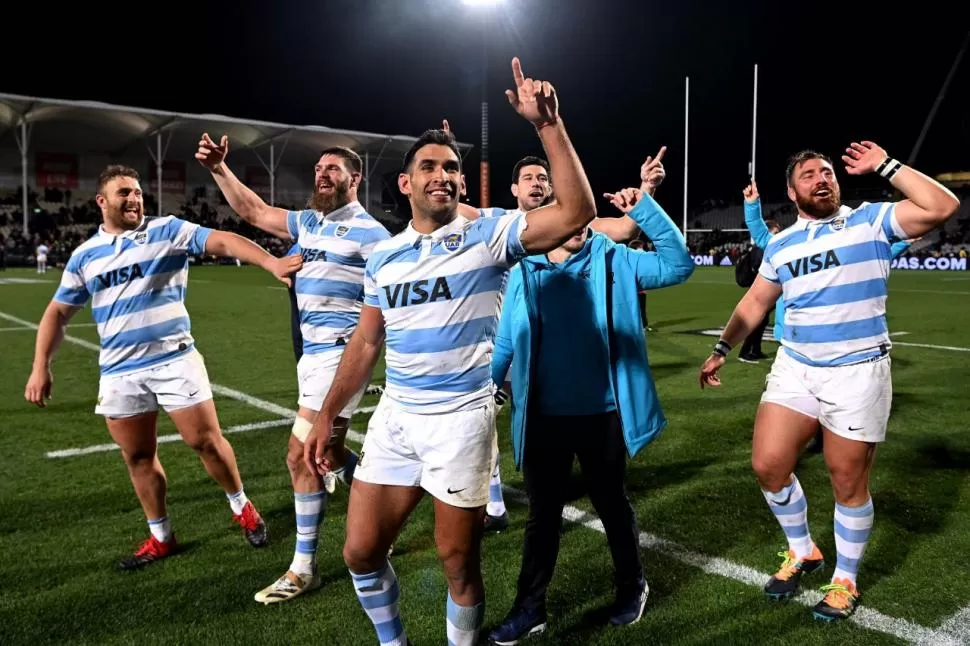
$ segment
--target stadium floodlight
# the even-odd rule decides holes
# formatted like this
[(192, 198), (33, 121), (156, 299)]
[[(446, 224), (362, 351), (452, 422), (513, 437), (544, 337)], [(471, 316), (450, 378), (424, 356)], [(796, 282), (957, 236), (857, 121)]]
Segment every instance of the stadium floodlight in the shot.
[(470, 6), (490, 6), (499, 4), (504, 0), (462, 0), (463, 4)]

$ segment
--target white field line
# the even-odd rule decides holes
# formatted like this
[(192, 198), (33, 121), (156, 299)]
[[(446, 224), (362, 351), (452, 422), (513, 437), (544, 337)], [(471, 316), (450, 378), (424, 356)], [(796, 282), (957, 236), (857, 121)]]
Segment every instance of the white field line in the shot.
[(894, 345), (925, 348), (961, 352), (970, 352), (970, 348), (965, 347), (949, 346), (926, 344), (907, 342), (893, 341), (893, 345)]
[[(671, 541), (642, 531), (639, 538), (641, 547), (664, 555), (708, 573), (728, 578), (761, 589), (769, 579), (771, 575), (723, 558), (708, 556), (683, 547)], [(862, 604), (850, 620), (863, 628), (884, 633), (912, 643), (942, 645), (957, 645), (965, 643), (952, 635), (905, 620), (887, 616)], [(567, 504), (563, 512), (563, 518), (601, 533), (605, 533), (602, 522), (596, 516)], [(823, 597), (818, 591), (802, 591), (794, 600), (806, 606), (813, 606)], [(527, 504), (528, 500), (524, 492), (508, 486), (503, 486), (504, 491), (518, 502)]]
[[(45, 457), (52, 458), (64, 458), (118, 450), (120, 447), (114, 443), (91, 445), (83, 447), (64, 449), (47, 452)], [(293, 421), (293, 416), (283, 419), (273, 420), (237, 425), (223, 429), (223, 434), (232, 434), (291, 425)], [(158, 444), (178, 441), (182, 437), (177, 433), (158, 436), (157, 440)], [(371, 413), (375, 410), (377, 406), (367, 406), (355, 410), (355, 414)], [(363, 436), (354, 431), (348, 431), (348, 436), (362, 444)]]
[(963, 640), (961, 643), (970, 643), (970, 606), (967, 606), (956, 613), (941, 624), (940, 631), (948, 634)]
[[(33, 328), (31, 328), (20, 325), (21, 326), (7, 327), (0, 327), (0, 332), (19, 331), (33, 331)], [(94, 327), (98, 324), (94, 323), (73, 323), (68, 326), (68, 328), (81, 327)]]
[[(265, 400), (260, 399), (234, 389), (211, 382), (210, 387), (214, 393), (243, 402), (253, 407), (284, 417), (288, 420), (293, 420), (296, 415), (295, 411)], [(100, 352), (100, 348), (97, 344), (65, 334), (64, 340), (90, 350)], [(35, 324), (0, 311), (0, 318), (7, 320), (33, 330), (39, 327)], [(363, 443), (363, 434), (348, 429), (347, 437), (359, 443)], [(363, 407), (355, 410), (355, 414), (372, 412), (376, 407)], [(96, 451), (86, 450), (87, 454)], [(66, 449), (73, 451), (85, 449)], [(112, 445), (96, 445), (100, 446), (114, 446)], [(158, 441), (164, 441), (160, 437)], [(92, 447), (84, 447), (88, 449)]]

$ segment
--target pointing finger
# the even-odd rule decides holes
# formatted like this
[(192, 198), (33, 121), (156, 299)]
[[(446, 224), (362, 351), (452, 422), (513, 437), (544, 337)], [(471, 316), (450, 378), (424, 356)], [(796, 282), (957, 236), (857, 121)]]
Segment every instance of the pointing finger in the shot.
[(667, 147), (666, 146), (662, 146), (654, 160), (655, 163), (659, 163), (662, 159), (665, 154)]
[(513, 77), (515, 81), (517, 87), (519, 87), (523, 84), (524, 80), (524, 74), (523, 76), (520, 60), (515, 56), (512, 60)]

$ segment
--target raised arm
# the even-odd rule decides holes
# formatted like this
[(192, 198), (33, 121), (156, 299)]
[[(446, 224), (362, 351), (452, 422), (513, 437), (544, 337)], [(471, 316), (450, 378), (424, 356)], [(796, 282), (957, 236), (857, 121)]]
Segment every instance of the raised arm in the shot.
[(634, 270), (639, 288), (643, 290), (661, 288), (685, 282), (694, 271), (695, 266), (683, 236), (676, 225), (655, 200), (650, 195), (629, 187), (615, 194), (608, 195), (612, 203), (632, 219), (653, 243), (656, 250), (651, 252), (630, 249), (623, 246), (617, 248), (625, 256)]
[(895, 219), (903, 235), (899, 238), (914, 238), (923, 236), (946, 222), (958, 210), (960, 203), (956, 196), (939, 182), (889, 157), (886, 151), (871, 141), (853, 142), (842, 157), (849, 175), (861, 175), (877, 171), (908, 199), (896, 203)]
[(289, 255), (282, 258), (276, 258), (260, 246), (248, 239), (230, 232), (212, 230), (205, 241), (205, 253), (216, 256), (235, 258), (247, 263), (258, 266), (272, 274), (279, 280), (289, 287), (292, 283), (290, 276), (298, 271), (302, 266), (302, 257), (298, 255)]
[[(615, 242), (624, 244), (637, 237), (640, 231), (638, 224), (627, 214), (620, 217), (596, 217), (590, 225), (595, 231), (602, 233)], [(666, 146), (662, 146), (655, 157), (648, 155), (640, 170), (641, 182), (640, 191), (653, 197), (665, 177), (665, 169), (661, 161), (666, 151)]]
[(755, 246), (763, 250), (767, 247), (772, 235), (764, 220), (761, 207), (760, 198), (755, 180), (752, 178), (751, 183), (743, 190), (745, 223), (754, 241)]
[(528, 212), (525, 217), (527, 225), (519, 238), (527, 254), (539, 254), (555, 249), (590, 223), (596, 215), (596, 207), (592, 191), (581, 163), (567, 135), (558, 111), (558, 100), (555, 90), (549, 82), (524, 77), (518, 58), (513, 58), (512, 65), (516, 90), (505, 90), (512, 107), (535, 126), (550, 165), (551, 183), (555, 187), (557, 202)]
[(195, 156), (202, 166), (209, 170), (232, 209), (248, 223), (270, 234), (286, 240), (293, 240), (287, 222), (288, 210), (268, 205), (253, 191), (244, 185), (232, 172), (225, 163), (229, 145), (228, 137), (224, 135), (218, 145), (205, 132), (199, 142), (198, 150)]

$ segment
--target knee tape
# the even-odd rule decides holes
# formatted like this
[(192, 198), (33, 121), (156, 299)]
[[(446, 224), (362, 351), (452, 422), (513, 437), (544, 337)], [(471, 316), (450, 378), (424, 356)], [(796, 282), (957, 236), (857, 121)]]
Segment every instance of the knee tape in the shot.
[(292, 433), (300, 442), (305, 443), (308, 436), (312, 428), (313, 423), (298, 415), (296, 418), (292, 427)]

